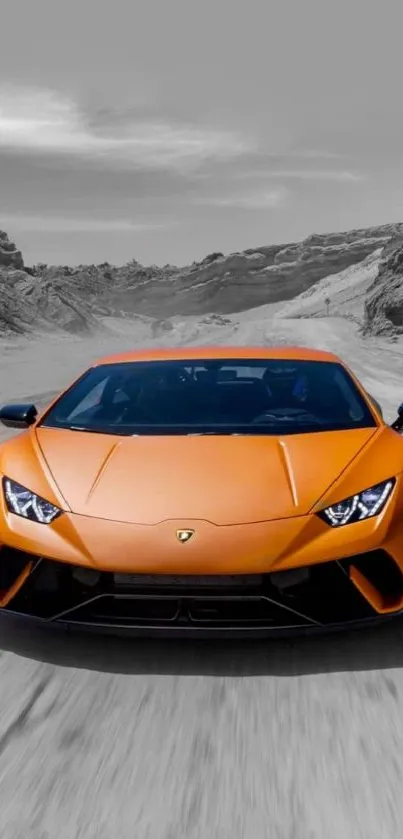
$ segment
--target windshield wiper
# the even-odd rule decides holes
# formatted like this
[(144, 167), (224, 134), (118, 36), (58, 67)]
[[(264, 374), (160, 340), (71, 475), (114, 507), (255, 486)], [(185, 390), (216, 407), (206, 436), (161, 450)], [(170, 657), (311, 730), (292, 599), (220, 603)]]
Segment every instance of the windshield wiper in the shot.
[(75, 431), (88, 433), (121, 436), (128, 436), (129, 432), (120, 430), (114, 430), (109, 427), (103, 428), (85, 427), (70, 425), (68, 426), (62, 426), (60, 427), (66, 430)]

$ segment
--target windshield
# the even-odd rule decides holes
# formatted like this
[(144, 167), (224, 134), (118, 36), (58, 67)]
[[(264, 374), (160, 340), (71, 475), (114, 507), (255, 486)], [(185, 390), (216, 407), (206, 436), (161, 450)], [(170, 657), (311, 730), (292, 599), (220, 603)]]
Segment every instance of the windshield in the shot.
[(316, 361), (230, 358), (226, 360), (183, 360), (141, 361), (102, 365), (91, 369), (62, 396), (43, 418), (41, 426), (120, 435), (153, 434), (241, 434), (280, 435), (360, 428), (376, 426), (376, 422), (367, 405), (347, 371), (339, 363)]

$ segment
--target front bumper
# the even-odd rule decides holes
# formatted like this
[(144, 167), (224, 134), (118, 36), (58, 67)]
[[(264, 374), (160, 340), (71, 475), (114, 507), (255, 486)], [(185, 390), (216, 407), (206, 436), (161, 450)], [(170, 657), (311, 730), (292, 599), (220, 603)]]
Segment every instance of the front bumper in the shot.
[(376, 550), (345, 558), (275, 573), (226, 575), (186, 576), (127, 574), (96, 570), (33, 556), (4, 546), (1, 551), (0, 596), (0, 613), (33, 619), (46, 624), (60, 624), (95, 630), (126, 632), (139, 635), (191, 636), (259, 637), (317, 633), (369, 624), (400, 614), (403, 594), (403, 574), (396, 562), (384, 550)]

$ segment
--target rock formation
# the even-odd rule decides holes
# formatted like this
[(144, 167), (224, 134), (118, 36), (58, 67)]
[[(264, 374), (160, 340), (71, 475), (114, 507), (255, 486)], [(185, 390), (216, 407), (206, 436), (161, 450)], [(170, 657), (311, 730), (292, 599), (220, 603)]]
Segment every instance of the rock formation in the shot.
[(17, 249), (14, 243), (10, 241), (9, 237), (5, 232), (0, 230), (0, 266), (10, 267), (18, 269), (22, 269), (24, 265), (21, 251)]
[[(379, 289), (389, 287), (392, 296), (398, 293), (400, 264), (396, 249), (403, 247), (403, 224), (391, 224), (378, 227), (329, 234), (313, 235), (301, 242), (266, 246), (227, 255), (217, 252), (187, 267), (166, 266), (144, 266), (134, 260), (119, 268), (111, 265), (49, 266), (42, 264), (25, 268), (21, 253), (4, 233), (0, 233), (0, 331), (24, 331), (30, 328), (44, 328), (52, 326), (76, 334), (97, 329), (104, 316), (125, 317), (139, 316), (156, 319), (155, 332), (166, 331), (168, 319), (174, 315), (223, 316), (270, 303), (289, 301), (312, 288), (322, 280), (357, 265), (377, 251), (383, 255), (381, 272), (371, 287), (366, 309), (366, 330), (378, 329), (381, 321), (400, 329), (399, 304), (387, 303)], [(348, 275), (342, 281), (348, 284)]]
[(403, 334), (403, 242), (399, 240), (391, 243), (384, 253), (384, 257), (379, 264), (378, 275), (368, 290), (365, 305), (365, 313), (364, 334), (390, 335), (390, 336)]

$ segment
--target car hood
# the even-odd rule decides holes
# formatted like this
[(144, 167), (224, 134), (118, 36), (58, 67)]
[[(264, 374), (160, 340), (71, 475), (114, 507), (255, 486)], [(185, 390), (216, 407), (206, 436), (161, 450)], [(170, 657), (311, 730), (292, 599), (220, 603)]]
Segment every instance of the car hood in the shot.
[(319, 433), (279, 437), (259, 436), (148, 436), (118, 438), (106, 435), (38, 427), (36, 433), (42, 454), (57, 486), (72, 512), (98, 518), (152, 525), (168, 519), (185, 520), (203, 519), (219, 525), (248, 523), (306, 514), (346, 468), (377, 430), (373, 428), (339, 432)]

